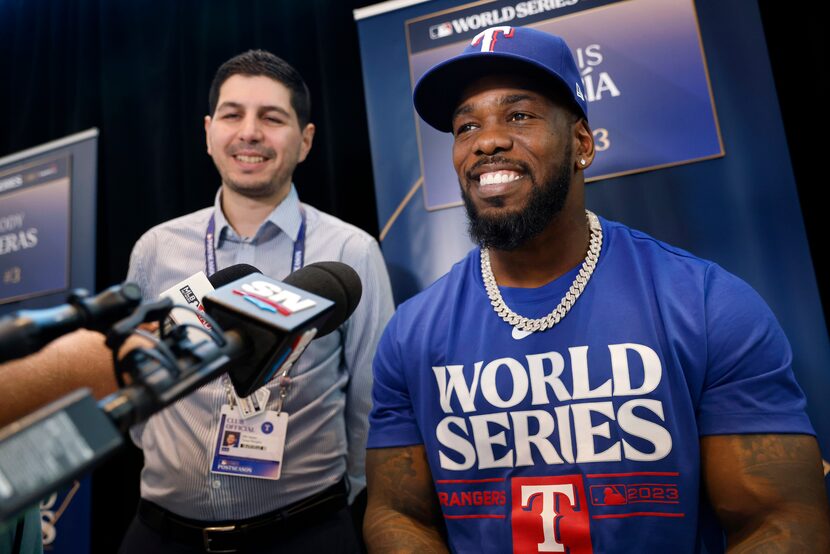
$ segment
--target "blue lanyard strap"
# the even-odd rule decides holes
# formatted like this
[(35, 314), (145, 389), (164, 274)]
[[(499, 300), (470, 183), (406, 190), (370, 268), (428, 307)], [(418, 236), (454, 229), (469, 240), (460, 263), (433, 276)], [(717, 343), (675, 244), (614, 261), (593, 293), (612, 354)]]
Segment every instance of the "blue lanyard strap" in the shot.
[[(212, 213), (209, 220), (205, 236), (205, 267), (208, 278), (217, 271), (216, 255), (214, 239), (215, 231), (215, 214)], [(296, 241), (294, 243), (291, 262), (292, 273), (300, 269), (304, 266), (304, 255), (306, 224), (306, 214), (303, 206), (300, 206), (301, 222)]]
[(300, 205), (301, 223), (297, 235), (297, 239), (294, 244), (292, 256), (292, 273), (304, 267), (304, 252), (306, 228), (306, 216), (305, 209)]

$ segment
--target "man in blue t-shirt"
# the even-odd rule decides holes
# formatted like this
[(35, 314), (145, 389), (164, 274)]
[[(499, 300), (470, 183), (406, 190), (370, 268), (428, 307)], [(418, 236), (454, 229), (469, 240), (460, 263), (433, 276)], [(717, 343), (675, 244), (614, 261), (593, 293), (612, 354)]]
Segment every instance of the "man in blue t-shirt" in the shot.
[(584, 210), (584, 172), (596, 155), (579, 73), (570, 51), (560, 38), (528, 28), (494, 27), (479, 34), (463, 53), (430, 69), (415, 86), (415, 109), (427, 123), (454, 136), (453, 157), (469, 219), (469, 232), (479, 246), (427, 290), (402, 305), (388, 326), (377, 352), (367, 462), (369, 504), (364, 529), (369, 548), (378, 551), (535, 552), (719, 552), (728, 546), (748, 550), (829, 552), (830, 530), (819, 452), (802, 393), (792, 375), (790, 346), (770, 310), (750, 286), (714, 264)]

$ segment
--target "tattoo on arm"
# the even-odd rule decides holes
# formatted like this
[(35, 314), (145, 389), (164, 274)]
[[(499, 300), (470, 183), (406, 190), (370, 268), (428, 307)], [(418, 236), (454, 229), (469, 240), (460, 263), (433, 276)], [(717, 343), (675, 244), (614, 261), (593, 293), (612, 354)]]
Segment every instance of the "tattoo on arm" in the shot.
[(701, 442), (702, 466), (706, 489), (712, 504), (726, 531), (730, 552), (830, 552), (830, 518), (818, 444), (813, 437), (804, 435), (756, 435), (705, 436)]
[(368, 503), (364, 526), (364, 535), (370, 552), (446, 552), (445, 532), (442, 513), (438, 505), (423, 445), (399, 448), (371, 449), (367, 452), (367, 479)]

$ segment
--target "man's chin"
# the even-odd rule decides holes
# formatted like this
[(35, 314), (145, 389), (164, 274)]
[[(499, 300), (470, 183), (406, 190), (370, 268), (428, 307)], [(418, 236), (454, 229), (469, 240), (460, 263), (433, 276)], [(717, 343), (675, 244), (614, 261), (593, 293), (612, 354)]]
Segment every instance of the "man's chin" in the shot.
[(483, 247), (487, 246), (503, 250), (512, 250), (520, 246), (526, 237), (521, 236), (521, 213), (514, 211), (507, 212), (500, 209), (496, 214), (496, 210), (488, 210), (480, 211), (467, 206), (468, 234), (473, 241)]
[(223, 183), (234, 192), (242, 196), (250, 198), (265, 198), (273, 196), (279, 192), (283, 188), (290, 186), (290, 182), (286, 185), (282, 186), (271, 181), (265, 182), (233, 180), (223, 180)]
[(521, 213), (526, 209), (526, 206), (508, 206), (504, 197), (494, 197), (484, 201), (480, 199), (472, 200), (469, 196), (462, 193), (462, 197), (468, 218), (477, 221), (490, 225), (498, 225), (503, 222), (509, 221), (517, 217), (521, 217)]
[[(487, 247), (508, 251), (517, 249), (536, 236), (558, 215), (561, 210), (569, 188), (567, 184), (561, 184), (559, 188), (552, 184), (544, 190), (537, 189), (523, 206), (498, 208), (477, 206), (468, 195), (462, 193), (467, 215), (469, 235), (473, 241), (483, 247)], [(548, 195), (540, 194), (547, 191)]]

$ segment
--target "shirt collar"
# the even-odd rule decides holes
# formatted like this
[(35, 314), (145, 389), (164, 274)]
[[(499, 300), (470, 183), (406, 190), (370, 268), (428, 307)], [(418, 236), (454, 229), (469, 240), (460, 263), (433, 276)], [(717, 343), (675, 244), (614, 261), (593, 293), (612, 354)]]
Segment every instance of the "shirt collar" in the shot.
[[(270, 223), (274, 225), (289, 237), (292, 241), (296, 242), (301, 224), (300, 201), (293, 182), (287, 196), (269, 215), (258, 230), (257, 235), (261, 233), (264, 226)], [(221, 194), (222, 188), (220, 187), (216, 194), (214, 204), (215, 231), (213, 239), (214, 248), (219, 248), (221, 240), (231, 228), (221, 208)]]

